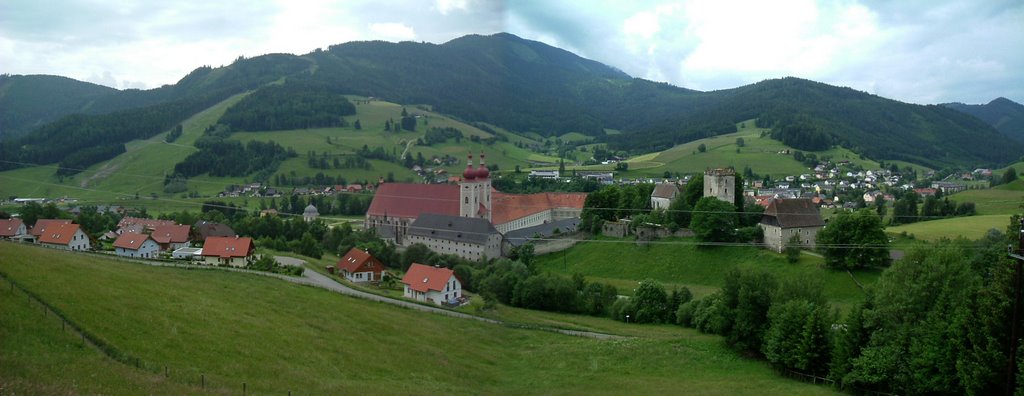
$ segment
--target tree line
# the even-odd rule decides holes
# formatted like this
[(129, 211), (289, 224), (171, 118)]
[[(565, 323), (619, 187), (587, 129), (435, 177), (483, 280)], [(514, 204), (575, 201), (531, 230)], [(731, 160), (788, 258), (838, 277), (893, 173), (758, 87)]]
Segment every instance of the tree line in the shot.
[(235, 130), (250, 131), (265, 131), (303, 129), (327, 127), (343, 127), (349, 125), (343, 117), (356, 114), (355, 106), (335, 87), (313, 81), (296, 79), (288, 79), (284, 84), (267, 86), (247, 96), (236, 104), (227, 109), (219, 121)]
[[(842, 319), (824, 297), (822, 282), (808, 279), (779, 280), (775, 275), (757, 270), (734, 270), (729, 273), (721, 290), (708, 296), (681, 305), (676, 313), (677, 323), (703, 332), (723, 335), (730, 346), (744, 354), (760, 356), (776, 367), (831, 379), (842, 386), (871, 391), (907, 394), (994, 394), (1001, 391), (1006, 382), (1012, 295), (1012, 262), (1005, 255), (1006, 243), (1016, 243), (1018, 219), (1015, 215), (1007, 234), (992, 230), (980, 241), (944, 240), (911, 249), (906, 256), (885, 270), (877, 283), (867, 288), (865, 301), (858, 304)], [(1013, 373), (1021, 385), (1021, 372)], [(1019, 384), (1016, 392), (1024, 390)]]

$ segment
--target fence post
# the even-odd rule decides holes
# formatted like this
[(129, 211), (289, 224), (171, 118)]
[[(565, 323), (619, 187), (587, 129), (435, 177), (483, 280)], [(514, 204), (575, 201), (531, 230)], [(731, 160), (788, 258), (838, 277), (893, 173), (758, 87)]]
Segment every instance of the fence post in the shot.
[(246, 394), (246, 384), (247, 383), (243, 382), (243, 396), (247, 395)]
[(203, 374), (201, 374), (201, 388), (204, 389), (205, 389), (205, 375)]
[(165, 366), (165, 378), (168, 377), (169, 377), (169, 371), (167, 366)]

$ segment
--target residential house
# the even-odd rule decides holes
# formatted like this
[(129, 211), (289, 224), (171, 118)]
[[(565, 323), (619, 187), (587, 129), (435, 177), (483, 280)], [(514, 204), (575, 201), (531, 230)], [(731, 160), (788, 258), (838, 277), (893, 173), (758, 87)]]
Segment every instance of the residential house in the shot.
[(160, 245), (151, 237), (145, 234), (124, 232), (120, 235), (114, 243), (115, 250), (115, 254), (119, 256), (137, 258), (156, 258), (160, 249)]
[(64, 224), (70, 224), (72, 220), (60, 219), (38, 219), (31, 229), (29, 231), (30, 235), (38, 242), (39, 238), (45, 233), (47, 229), (58, 226)]
[(668, 209), (672, 201), (681, 192), (675, 183), (662, 183), (657, 185), (650, 196), (651, 206), (654, 209)]
[(462, 296), (461, 281), (455, 274), (453, 270), (447, 268), (433, 267), (413, 262), (402, 280), (404, 287), (404, 296), (418, 301), (430, 302), (439, 305), (446, 303), (454, 305)]
[(89, 250), (92, 247), (88, 236), (83, 232), (78, 224), (66, 223), (59, 223), (45, 226), (43, 231), (38, 237), (38, 243), (45, 246), (66, 250), (79, 251)]
[(7, 239), (9, 240), (23, 237), (28, 233), (26, 227), (20, 218), (12, 218), (0, 220), (0, 239)]
[(453, 254), (468, 260), (477, 260), (500, 257), (501, 251), (502, 236), (487, 219), (432, 214), (426, 213), (419, 216), (410, 226), (405, 245), (407, 246), (418, 243), (424, 244), (433, 251), (442, 254)]
[(150, 232), (154, 230), (159, 226), (176, 225), (175, 221), (129, 217), (123, 217), (118, 224), (118, 233), (129, 232)]
[(254, 251), (254, 246), (251, 238), (234, 236), (233, 237), (211, 236), (206, 239), (201, 254), (205, 263), (212, 265), (226, 265), (236, 267), (245, 267), (250, 260)]
[(192, 229), (192, 240), (199, 243), (203, 243), (210, 237), (232, 237), (236, 235), (235, 231), (225, 224), (200, 220), (196, 222)]
[(352, 282), (373, 282), (382, 280), (384, 275), (384, 264), (367, 252), (357, 248), (352, 248), (346, 254), (336, 265), (337, 270), (339, 275)]
[(181, 248), (190, 246), (190, 235), (191, 227), (187, 225), (162, 225), (156, 227), (151, 234), (152, 239), (158, 243), (161, 251), (173, 251)]
[(764, 242), (766, 247), (781, 253), (793, 235), (798, 235), (801, 241), (801, 247), (814, 250), (816, 235), (825, 225), (821, 217), (818, 206), (810, 199), (801, 198), (793, 199), (777, 199), (771, 201), (765, 210), (759, 225), (764, 230)]

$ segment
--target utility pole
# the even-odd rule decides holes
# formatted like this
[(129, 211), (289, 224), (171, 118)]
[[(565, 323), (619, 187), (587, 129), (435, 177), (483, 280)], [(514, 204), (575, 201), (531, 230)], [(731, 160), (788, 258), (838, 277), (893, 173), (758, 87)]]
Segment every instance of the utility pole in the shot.
[(1013, 246), (1009, 246), (1009, 257), (1016, 259), (1016, 265), (1014, 279), (1014, 299), (1012, 317), (1009, 362), (1008, 367), (1006, 393), (1009, 396), (1014, 394), (1015, 388), (1017, 368), (1017, 355), (1019, 346), (1020, 328), (1020, 310), (1022, 295), (1022, 283), (1024, 283), (1024, 217), (1020, 221), (1020, 227), (1018, 245), (1015, 252)]

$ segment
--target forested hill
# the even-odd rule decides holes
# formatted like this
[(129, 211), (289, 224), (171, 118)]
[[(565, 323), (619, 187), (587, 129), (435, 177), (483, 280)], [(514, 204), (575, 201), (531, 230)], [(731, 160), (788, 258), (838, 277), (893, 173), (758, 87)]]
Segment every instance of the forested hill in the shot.
[(68, 114), (86, 111), (98, 98), (116, 93), (116, 89), (63, 77), (44, 75), (23, 76), (2, 75), (0, 79), (0, 138), (18, 136), (34, 128)]
[(982, 120), (991, 125), (1004, 134), (1020, 142), (1024, 142), (1024, 105), (1012, 101), (1002, 97), (1000, 97), (984, 105), (971, 105), (960, 103), (950, 103), (942, 105), (950, 108), (972, 115)]
[[(637, 153), (666, 149), (675, 144), (733, 131), (737, 122), (757, 118), (762, 125), (775, 128), (773, 135), (793, 146), (807, 149), (834, 144), (852, 147), (873, 158), (905, 160), (938, 168), (951, 165), (999, 165), (1018, 159), (1024, 147), (975, 118), (943, 107), (906, 104), (849, 89), (793, 78), (768, 81), (728, 90), (701, 92), (633, 78), (619, 70), (554, 47), (502, 33), (488, 36), (470, 35), (442, 44), (419, 43), (357, 42), (336, 45), (301, 56), (275, 55), (239, 60), (227, 67), (197, 69), (176, 84), (149, 91), (122, 91), (104, 97), (89, 109), (121, 109), (116, 118), (87, 117), (52, 123), (16, 141), (0, 141), (0, 154), (29, 162), (60, 161), (62, 156), (100, 141), (117, 144), (171, 127), (196, 106), (242, 91), (282, 80), (321, 88), (311, 94), (339, 92), (375, 97), (398, 103), (432, 105), (434, 110), (466, 120), (489, 122), (516, 132), (534, 132), (547, 136), (580, 131), (617, 148)], [(140, 128), (111, 130), (106, 123), (144, 115), (149, 120)], [(286, 104), (303, 101), (282, 95), (304, 95), (301, 90), (284, 90), (271, 95)], [(59, 152), (45, 146), (47, 141), (68, 136)], [(75, 166), (87, 166), (89, 160), (103, 160), (98, 152)], [(620, 130), (623, 134), (605, 135), (606, 129)]]

